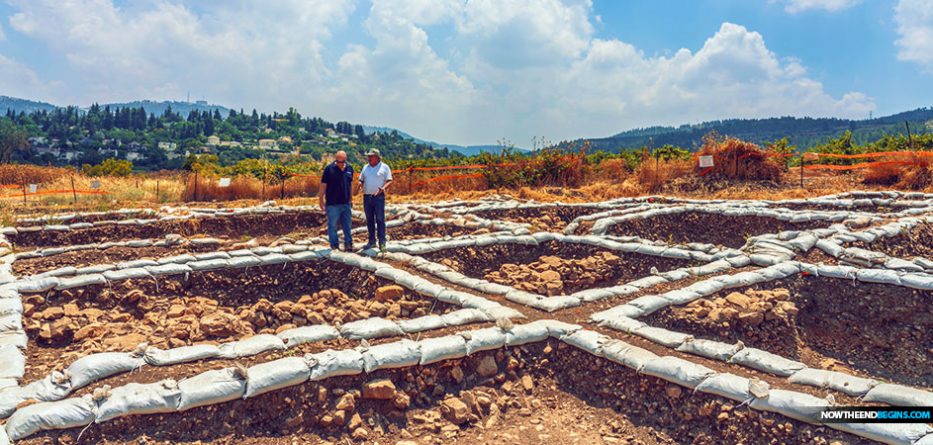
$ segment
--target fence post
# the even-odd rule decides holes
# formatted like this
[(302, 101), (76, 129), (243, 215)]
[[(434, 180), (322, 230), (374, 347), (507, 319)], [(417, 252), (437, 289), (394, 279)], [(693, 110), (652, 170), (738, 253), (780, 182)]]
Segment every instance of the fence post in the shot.
[(74, 177), (72, 174), (71, 179), (71, 183), (73, 195), (73, 203), (76, 204), (77, 200), (76, 190), (75, 187)]
[(159, 203), (160, 201), (160, 182), (161, 181), (157, 180), (156, 185), (156, 203)]
[(413, 166), (409, 166), (408, 171), (408, 194), (412, 194), (413, 192), (413, 184), (412, 186), (414, 168)]
[(194, 192), (194, 202), (198, 201), (198, 170), (195, 170)]
[(23, 199), (24, 205), (27, 205), (27, 196), (26, 194), (27, 192), (26, 183), (24, 179), (23, 186)]
[(280, 199), (284, 199), (285, 197), (285, 183), (286, 179), (284, 176), (282, 179), (280, 195)]

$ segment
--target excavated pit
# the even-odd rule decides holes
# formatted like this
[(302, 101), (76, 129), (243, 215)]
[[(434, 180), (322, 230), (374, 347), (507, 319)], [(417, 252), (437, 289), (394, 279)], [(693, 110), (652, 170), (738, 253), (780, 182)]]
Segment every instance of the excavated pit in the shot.
[(904, 287), (811, 276), (798, 275), (791, 278), (720, 292), (683, 306), (665, 308), (645, 318), (645, 323), (702, 338), (732, 343), (736, 341), (802, 362), (813, 368), (838, 370), (915, 386), (933, 387), (933, 370), (928, 365), (933, 358), (933, 312), (930, 308), (933, 301), (933, 293)]
[(789, 230), (806, 230), (827, 227), (832, 223), (828, 221), (811, 221), (795, 223), (765, 216), (731, 216), (704, 212), (690, 211), (686, 212), (631, 219), (614, 225), (609, 228), (609, 234), (623, 236), (635, 236), (646, 239), (663, 241), (669, 244), (694, 243), (708, 243), (733, 248), (742, 248), (749, 237)]
[(216, 217), (208, 217), (180, 220), (157, 221), (149, 224), (110, 224), (64, 231), (41, 230), (23, 231), (7, 237), (17, 248), (97, 243), (101, 242), (135, 239), (161, 238), (168, 234), (179, 234), (186, 237), (196, 235), (238, 237), (249, 237), (265, 235), (283, 235), (300, 229), (321, 227), (326, 222), (325, 215), (320, 212), (287, 212), (281, 213), (254, 214)]
[(602, 207), (576, 206), (546, 206), (544, 207), (514, 208), (490, 209), (472, 212), (476, 215), (486, 219), (507, 221), (519, 223), (529, 223), (536, 229), (551, 231), (559, 231), (576, 218), (584, 216), (607, 211), (608, 209)]
[(364, 270), (329, 261), (307, 262), (191, 273), (187, 278), (181, 275), (151, 279), (135, 279), (66, 290), (24, 296), (24, 325), (29, 338), (27, 353), (27, 378), (45, 375), (65, 358), (69, 361), (89, 353), (107, 351), (130, 351), (143, 342), (163, 349), (207, 342), (214, 343), (234, 340), (262, 333), (274, 333), (292, 327), (327, 323), (333, 325), (374, 317), (396, 320), (449, 312), (460, 308), (417, 294)]
[(518, 289), (550, 295), (568, 294), (586, 289), (604, 287), (621, 284), (651, 275), (653, 267), (660, 272), (695, 265), (692, 261), (687, 260), (608, 250), (584, 244), (567, 242), (549, 241), (536, 245), (512, 244), (497, 244), (481, 247), (463, 247), (447, 249), (423, 255), (426, 259), (443, 264), (467, 276), (513, 286)]
[[(764, 444), (867, 444), (873, 442), (821, 426), (807, 424), (775, 414), (753, 410), (717, 396), (694, 392), (550, 340), (545, 342), (475, 354), (469, 357), (432, 364), (310, 382), (247, 399), (194, 409), (181, 413), (124, 417), (88, 427), (40, 433), (17, 443), (28, 445), (77, 443), (79, 433), (83, 443), (134, 444), (216, 443), (225, 444), (366, 443), (395, 443), (409, 439), (412, 443), (513, 444), (560, 443), (722, 444), (729, 443)], [(382, 388), (383, 399), (361, 397), (367, 384)]]
[(845, 244), (845, 247), (856, 247), (883, 253), (894, 258), (910, 259), (916, 257), (920, 257), (933, 259), (933, 223), (924, 222), (902, 233), (890, 238), (884, 237), (880, 237), (870, 243), (858, 241)]

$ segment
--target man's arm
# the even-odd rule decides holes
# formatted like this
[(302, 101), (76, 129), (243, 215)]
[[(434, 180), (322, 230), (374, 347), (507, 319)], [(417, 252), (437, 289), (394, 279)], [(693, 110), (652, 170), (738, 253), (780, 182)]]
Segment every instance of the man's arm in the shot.
[(318, 194), (319, 202), (319, 206), (322, 211), (325, 211), (325, 198), (327, 183), (322, 181), (320, 184)]
[(383, 193), (388, 189), (389, 185), (393, 182), (393, 180), (390, 168), (386, 167), (387, 172), (385, 184), (379, 189), (380, 190), (376, 193), (379, 194)]

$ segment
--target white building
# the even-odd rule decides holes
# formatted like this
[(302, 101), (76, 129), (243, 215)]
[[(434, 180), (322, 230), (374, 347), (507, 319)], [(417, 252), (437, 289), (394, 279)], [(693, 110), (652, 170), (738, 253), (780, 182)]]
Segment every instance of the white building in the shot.
[(158, 148), (164, 151), (173, 151), (177, 149), (177, 143), (171, 142), (159, 142), (158, 144)]

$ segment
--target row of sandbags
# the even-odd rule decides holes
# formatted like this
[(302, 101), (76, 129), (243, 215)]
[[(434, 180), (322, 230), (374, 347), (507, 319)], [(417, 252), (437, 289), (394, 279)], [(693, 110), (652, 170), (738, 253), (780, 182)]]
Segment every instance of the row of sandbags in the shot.
[[(417, 341), (406, 340), (364, 348), (327, 351), (302, 357), (289, 357), (255, 365), (246, 369), (234, 367), (208, 371), (180, 381), (168, 380), (150, 384), (130, 384), (116, 388), (104, 388), (84, 397), (34, 404), (18, 410), (3, 427), (7, 437), (0, 440), (19, 440), (44, 430), (76, 428), (125, 416), (186, 411), (193, 408), (247, 398), (311, 381), (318, 381), (334, 377), (428, 364), (464, 357), (477, 352), (542, 341), (551, 337), (644, 374), (650, 375), (692, 390), (725, 398), (747, 405), (752, 409), (775, 413), (812, 424), (819, 408), (833, 406), (830, 401), (799, 392), (770, 388), (765, 382), (715, 370), (674, 356), (659, 356), (649, 351), (577, 326), (553, 320), (540, 320), (507, 328), (495, 327)], [(926, 424), (842, 424), (826, 425), (832, 428), (889, 444), (912, 444), (933, 433), (933, 428)]]
[[(304, 344), (343, 338), (356, 340), (392, 337), (495, 320), (489, 314), (476, 309), (461, 309), (441, 315), (434, 314), (406, 320), (389, 320), (377, 317), (347, 323), (340, 326), (318, 325), (299, 327), (286, 330), (274, 335), (262, 334), (239, 340), (216, 345), (206, 344), (180, 347), (166, 350), (150, 347), (144, 344), (132, 352), (106, 352), (87, 355), (73, 362), (62, 372), (56, 371), (42, 379), (20, 387), (0, 388), (0, 418), (8, 417), (16, 411), (18, 405), (24, 401), (32, 399), (46, 402), (60, 400), (76, 390), (102, 379), (121, 373), (133, 371), (145, 365), (154, 366), (166, 366), (203, 360), (218, 359), (235, 359), (253, 356), (269, 351), (282, 350)], [(0, 346), (0, 358), (4, 351)]]
[(15, 255), (16, 260), (54, 256), (66, 253), (84, 250), (102, 250), (117, 247), (144, 248), (149, 247), (171, 247), (189, 243), (193, 245), (217, 245), (225, 243), (226, 241), (214, 238), (186, 238), (178, 234), (167, 234), (163, 238), (147, 239), (136, 239), (120, 241), (110, 241), (98, 243), (69, 245), (36, 249), (31, 251), (17, 252)]
[[(704, 339), (698, 339), (691, 335), (649, 325), (637, 319), (672, 305), (683, 305), (728, 289), (748, 286), (785, 278), (800, 272), (807, 272), (814, 275), (839, 279), (853, 279), (867, 282), (903, 285), (902, 278), (910, 274), (902, 274), (897, 278), (902, 282), (894, 282), (885, 276), (899, 275), (892, 271), (853, 268), (844, 266), (819, 266), (803, 263), (788, 262), (753, 271), (714, 277), (683, 288), (656, 295), (643, 296), (627, 303), (592, 315), (589, 321), (617, 330), (639, 336), (672, 349), (730, 363), (735, 363), (783, 377), (788, 377), (790, 382), (837, 390), (852, 396), (863, 397), (865, 401), (905, 406), (933, 406), (933, 393), (900, 385), (889, 384), (836, 372), (809, 368), (801, 362), (792, 360), (755, 348)], [(933, 276), (925, 276), (924, 288), (933, 290)], [(920, 288), (920, 283), (914, 282), (914, 288)]]
[(15, 257), (11, 246), (4, 235), (0, 234), (0, 289), (0, 391), (7, 388), (16, 386), (25, 373), (26, 359), (24, 351), (27, 344), (27, 337), (23, 327), (23, 308), (19, 293), (10, 287), (16, 280), (12, 267)]
[(74, 219), (90, 217), (104, 219), (121, 219), (134, 218), (148, 216), (153, 216), (157, 214), (156, 210), (145, 208), (139, 208), (137, 209), (120, 209), (112, 211), (80, 212), (48, 215), (40, 217), (18, 218), (15, 223), (20, 224), (53, 223), (62, 224)]
[(482, 279), (469, 277), (446, 266), (423, 258), (402, 253), (390, 253), (385, 256), (392, 260), (406, 263), (419, 270), (436, 276), (448, 282), (484, 293), (502, 296), (510, 301), (548, 312), (579, 306), (589, 302), (632, 294), (641, 290), (662, 284), (670, 283), (692, 277), (724, 272), (732, 269), (749, 265), (751, 261), (747, 256), (741, 255), (728, 257), (707, 263), (701, 266), (688, 267), (649, 275), (621, 285), (579, 291), (572, 294), (560, 296), (545, 296), (517, 289), (511, 286), (495, 283)]
[(599, 219), (593, 224), (592, 233), (599, 235), (605, 234), (612, 226), (629, 220), (649, 218), (657, 216), (677, 214), (688, 212), (696, 212), (714, 214), (725, 216), (733, 216), (744, 217), (751, 216), (766, 217), (791, 222), (825, 221), (832, 222), (840, 222), (852, 217), (854, 212), (842, 211), (795, 211), (783, 209), (766, 208), (753, 206), (741, 206), (734, 203), (727, 205), (716, 205), (692, 204), (652, 209), (637, 213)]
[(844, 262), (862, 267), (875, 267), (912, 272), (924, 272), (933, 270), (933, 260), (921, 257), (905, 258), (894, 258), (883, 253), (856, 247), (845, 247), (845, 243), (858, 242), (869, 244), (879, 239), (895, 237), (905, 233), (920, 224), (933, 222), (933, 217), (918, 217), (914, 218), (903, 218), (887, 224), (859, 231), (852, 231), (843, 226), (833, 226), (835, 233), (826, 239), (822, 239), (815, 245), (823, 252)]

